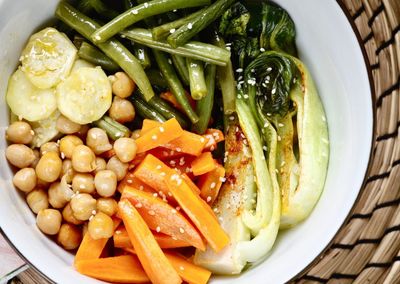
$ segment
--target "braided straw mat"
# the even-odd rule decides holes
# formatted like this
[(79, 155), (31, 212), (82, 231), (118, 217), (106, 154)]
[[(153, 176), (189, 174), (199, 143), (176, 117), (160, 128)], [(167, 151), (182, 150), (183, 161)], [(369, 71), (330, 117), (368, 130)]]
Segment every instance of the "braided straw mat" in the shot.
[[(365, 48), (367, 59), (367, 65), (372, 76), (374, 87), (374, 100), (375, 124), (373, 150), (369, 168), (364, 185), (357, 201), (346, 222), (326, 250), (310, 265), (291, 282), (296, 283), (400, 283), (400, 139), (399, 135), (400, 121), (400, 0), (337, 0), (346, 13), (361, 43)], [(33, 269), (29, 269), (10, 281), (10, 283), (48, 283)]]

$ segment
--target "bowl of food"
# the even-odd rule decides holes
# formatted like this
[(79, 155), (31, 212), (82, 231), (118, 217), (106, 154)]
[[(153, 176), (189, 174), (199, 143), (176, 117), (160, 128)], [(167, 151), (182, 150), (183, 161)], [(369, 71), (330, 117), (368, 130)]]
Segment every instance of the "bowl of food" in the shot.
[(51, 281), (58, 283), (98, 283), (102, 281), (121, 283), (208, 283), (266, 283), (283, 283), (293, 278), (317, 258), (342, 226), (358, 196), (369, 161), (373, 127), (372, 92), (363, 52), (345, 13), (337, 2), (312, 0), (298, 1), (167, 0), (139, 1), (5, 1), (0, 1), (1, 45), (0, 85), (1, 103), (0, 122), (5, 134), (1, 140), (0, 223), (3, 234), (24, 259)]

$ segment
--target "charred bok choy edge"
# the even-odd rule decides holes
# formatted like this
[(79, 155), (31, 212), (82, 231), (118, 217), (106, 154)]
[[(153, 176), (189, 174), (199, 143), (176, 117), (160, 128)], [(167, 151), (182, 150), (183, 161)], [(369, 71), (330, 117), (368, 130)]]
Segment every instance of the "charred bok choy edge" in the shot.
[(136, 6), (126, 11), (113, 19), (108, 23), (101, 27), (97, 28), (97, 30), (91, 35), (91, 39), (95, 42), (101, 43), (106, 41), (126, 28), (139, 21), (153, 16), (177, 9), (196, 7), (208, 5), (212, 2), (208, 0), (152, 0)]
[[(114, 39), (111, 39), (107, 41), (95, 45), (123, 69), (135, 82), (144, 95), (146, 100), (150, 100), (154, 95), (154, 92), (150, 83), (140, 63), (131, 53), (127, 48), (118, 41)], [(70, 26), (87, 39), (90, 40), (90, 36), (100, 25), (93, 20), (81, 13), (65, 1), (61, 1), (58, 5), (55, 13), (58, 18), (65, 23)]]

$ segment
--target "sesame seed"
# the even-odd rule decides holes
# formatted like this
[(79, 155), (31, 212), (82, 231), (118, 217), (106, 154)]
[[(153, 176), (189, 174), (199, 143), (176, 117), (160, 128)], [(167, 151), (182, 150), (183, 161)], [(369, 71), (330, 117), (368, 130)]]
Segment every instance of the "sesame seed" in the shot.
[(138, 203), (134, 206), (137, 208), (142, 208), (142, 204), (140, 203)]
[(226, 48), (229, 52), (231, 49), (231, 47), (230, 46), (226, 46)]
[(153, 195), (154, 197), (158, 197), (158, 193), (154, 193)]
[(132, 10), (132, 14), (136, 14), (134, 15), (138, 14), (138, 11), (137, 10)]
[(189, 28), (187, 29), (192, 29), (193, 25), (192, 23), (189, 23), (187, 27)]
[(162, 166), (161, 165), (157, 165), (156, 169), (158, 170), (162, 168)]
[(183, 271), (185, 269), (183, 268), (185, 267), (181, 266), (178, 268)]
[(98, 34), (97, 36), (96, 34), (95, 39), (99, 41), (100, 39), (101, 41), (101, 38)]
[(226, 178), (224, 177), (220, 177), (219, 181), (220, 179), (220, 182), (225, 182), (226, 180)]
[(93, 215), (89, 217), (89, 221), (91, 221), (92, 220), (94, 216)]
[(160, 175), (162, 176), (166, 176), (166, 173), (165, 172), (161, 172)]
[(230, 204), (227, 204), (226, 208), (228, 209), (232, 206)]
[(144, 188), (141, 184), (139, 187), (139, 190), (143, 191), (144, 189)]
[(145, 8), (149, 8), (147, 7), (149, 6), (147, 2), (145, 2), (144, 5)]
[(261, 53), (262, 52), (265, 52), (265, 49), (264, 48), (260, 48)]
[(185, 232), (183, 228), (179, 228), (180, 233), (184, 234), (183, 233)]
[(178, 152), (181, 152), (182, 150), (182, 149), (178, 147), (179, 148), (176, 148), (177, 153)]
[(215, 146), (213, 144), (210, 148), (210, 151), (214, 151), (215, 150)]
[(281, 136), (278, 135), (277, 138), (278, 141), (281, 141)]
[(205, 138), (203, 137), (201, 137), (200, 140), (201, 143), (204, 143), (205, 142)]
[(272, 71), (272, 67), (268, 67), (267, 70), (268, 72)]
[(153, 111), (152, 114), (154, 116), (156, 116), (156, 112)]
[(164, 127), (160, 126), (159, 129), (162, 134), (165, 130)]
[(177, 30), (174, 28), (169, 30), (171, 31), (170, 32), (171, 34), (175, 32)]
[(160, 232), (161, 230), (160, 226), (157, 226), (156, 229), (157, 232)]
[(276, 88), (275, 88), (273, 89), (272, 89), (271, 93), (273, 96), (276, 92)]
[(168, 62), (171, 66), (172, 65), (172, 61), (169, 57)]
[(177, 9), (174, 9), (173, 12), (177, 12)]
[(217, 213), (219, 212), (218, 208), (214, 208), (213, 210), (216, 214)]
[(267, 151), (267, 147), (265, 146), (262, 147), (264, 151)]
[(241, 68), (239, 68), (235, 70), (237, 71), (235, 72), (239, 73), (243, 72), (243, 69)]
[(236, 118), (234, 116), (230, 116), (229, 119), (230, 120), (232, 121)]
[(177, 211), (180, 211), (181, 208), (178, 206), (176, 208)]
[(59, 155), (61, 155), (61, 159), (65, 159), (65, 155), (64, 152), (60, 152), (62, 153)]
[(218, 216), (219, 221), (221, 221), (222, 223), (223, 219), (221, 215), (219, 218)]
[(177, 213), (177, 210), (173, 209), (172, 208), (172, 213), (175, 214)]
[(216, 187), (216, 183), (214, 182), (213, 181), (210, 185), (211, 190), (212, 189)]
[(280, 123), (278, 123), (278, 127), (284, 127), (284, 124)]
[(210, 203), (212, 199), (211, 196), (208, 196), (206, 201), (209, 203), (209, 201)]
[(97, 213), (96, 210), (92, 210), (92, 212), (90, 212), (94, 215)]
[(154, 210), (150, 210), (148, 213), (149, 215), (154, 216), (155, 215), (155, 211)]
[(152, 140), (157, 140), (157, 136), (156, 135), (152, 135), (151, 139), (152, 137)]

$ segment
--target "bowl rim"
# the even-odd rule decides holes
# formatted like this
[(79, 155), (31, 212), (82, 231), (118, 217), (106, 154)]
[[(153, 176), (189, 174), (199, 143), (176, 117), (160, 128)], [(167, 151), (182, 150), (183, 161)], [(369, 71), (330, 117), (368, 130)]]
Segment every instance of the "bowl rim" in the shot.
[[(372, 104), (372, 136), (367, 166), (365, 172), (364, 177), (356, 198), (346, 217), (343, 221), (339, 228), (327, 245), (321, 251), (318, 255), (300, 271), (289, 280), (288, 282), (292, 281), (300, 277), (308, 270), (315, 265), (331, 246), (341, 230), (344, 228), (351, 216), (354, 209), (360, 198), (367, 181), (368, 176), (367, 175), (372, 166), (373, 150), (373, 145), (376, 138), (376, 113), (377, 109), (376, 104), (376, 99), (375, 84), (374, 82), (372, 68), (369, 63), (367, 52), (360, 33), (354, 21), (352, 16), (342, 0), (337, 0), (335, 1), (339, 6), (341, 11), (342, 11), (351, 27), (353, 32), (356, 37), (359, 47), (363, 57), (364, 63), (368, 76), (369, 85)], [(51, 283), (58, 283), (52, 279), (51, 279), (33, 264), (17, 249), (0, 226), (0, 233), (8, 244), (21, 259), (31, 268), (47, 281)]]

